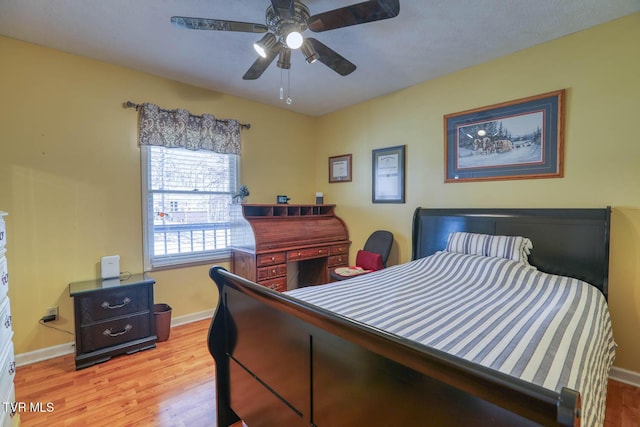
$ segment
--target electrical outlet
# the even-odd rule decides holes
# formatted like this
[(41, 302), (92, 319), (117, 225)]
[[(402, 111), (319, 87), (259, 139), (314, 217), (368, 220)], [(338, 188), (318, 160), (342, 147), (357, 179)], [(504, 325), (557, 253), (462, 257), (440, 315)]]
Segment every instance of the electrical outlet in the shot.
[(58, 308), (57, 306), (55, 307), (51, 307), (47, 308), (46, 314), (43, 316), (42, 320), (43, 322), (47, 322), (54, 321), (58, 319)]

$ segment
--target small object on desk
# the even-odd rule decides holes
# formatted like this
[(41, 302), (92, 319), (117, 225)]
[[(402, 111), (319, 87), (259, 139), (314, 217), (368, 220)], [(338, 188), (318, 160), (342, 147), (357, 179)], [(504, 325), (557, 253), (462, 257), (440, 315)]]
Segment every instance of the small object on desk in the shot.
[(322, 192), (316, 192), (316, 204), (322, 204), (324, 203), (323, 194)]
[(355, 266), (349, 266), (347, 267), (340, 267), (335, 269), (336, 273), (342, 276), (354, 276), (373, 271), (374, 270), (366, 270), (361, 267)]
[(277, 203), (280, 204), (288, 204), (288, 201), (291, 199), (285, 195), (277, 195)]
[(154, 314), (154, 300), (153, 287), (155, 280), (145, 274), (133, 274), (123, 279), (118, 278), (106, 280), (99, 279), (70, 283), (69, 292), (74, 301), (76, 348), (75, 364), (77, 370), (91, 366), (108, 360), (115, 355), (130, 354), (138, 351), (155, 348), (157, 341)]

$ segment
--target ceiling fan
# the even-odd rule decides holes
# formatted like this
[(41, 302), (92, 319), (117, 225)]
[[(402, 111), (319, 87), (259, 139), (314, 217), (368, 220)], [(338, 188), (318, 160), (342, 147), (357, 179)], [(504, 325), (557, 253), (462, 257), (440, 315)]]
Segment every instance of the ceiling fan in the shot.
[(308, 29), (314, 32), (321, 32), (359, 24), (392, 18), (399, 14), (399, 0), (371, 0), (317, 14), (311, 15), (307, 6), (298, 0), (272, 0), (266, 11), (266, 25), (255, 23), (192, 17), (172, 16), (171, 21), (175, 26), (188, 29), (258, 33), (267, 33), (253, 45), (259, 56), (244, 75), (242, 79), (251, 80), (258, 79), (278, 55), (277, 67), (289, 70), (291, 50), (300, 49), (303, 53), (307, 63), (319, 61), (341, 75), (346, 76), (355, 70), (356, 66), (345, 58), (315, 38), (303, 37), (302, 33)]

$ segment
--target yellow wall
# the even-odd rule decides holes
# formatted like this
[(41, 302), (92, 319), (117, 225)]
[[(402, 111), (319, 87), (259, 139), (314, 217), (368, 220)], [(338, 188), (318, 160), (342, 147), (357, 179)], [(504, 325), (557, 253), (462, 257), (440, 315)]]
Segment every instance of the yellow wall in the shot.
[[(72, 301), (68, 294), (68, 282), (98, 278), (100, 256), (120, 253), (122, 271), (142, 272), (142, 243), (139, 149), (137, 145), (137, 112), (122, 107), (123, 101), (152, 102), (166, 108), (184, 108), (196, 113), (211, 113), (221, 118), (234, 118), (252, 125), (251, 129), (242, 131), (242, 180), (251, 190), (250, 202), (274, 202), (276, 194), (287, 194), (299, 202), (312, 202), (314, 178), (307, 168), (313, 161), (314, 145), (307, 138), (315, 119), (219, 93), (199, 89), (127, 69), (0, 37), (0, 94), (0, 210), (8, 211), (8, 253), (15, 350), (17, 354), (72, 341), (69, 335), (39, 325), (38, 321), (50, 306), (60, 306), (60, 319), (54, 326), (73, 331)], [(173, 306), (173, 317), (213, 309), (218, 294), (207, 274), (208, 265), (152, 273), (157, 282), (155, 300)], [(276, 154), (280, 160), (275, 165), (270, 162)]]
[[(73, 317), (67, 283), (95, 277), (100, 256), (120, 253), (122, 270), (139, 271), (142, 267), (139, 153), (136, 143), (136, 112), (121, 107), (122, 101), (152, 102), (167, 108), (185, 108), (195, 113), (207, 112), (253, 124), (251, 130), (243, 132), (242, 178), (251, 190), (250, 202), (273, 202), (276, 194), (288, 194), (296, 203), (312, 202), (315, 191), (324, 191), (326, 202), (338, 204), (337, 213), (347, 222), (353, 243), (352, 256), (373, 228), (387, 228), (397, 236), (390, 263), (404, 262), (410, 258), (410, 221), (415, 207), (614, 207), (611, 251), (610, 304), (618, 350), (616, 365), (640, 373), (640, 262), (640, 167), (640, 145), (633, 127), (640, 116), (640, 42), (640, 13), (474, 67), (316, 119), (215, 92), (206, 91), (153, 76), (0, 37), (0, 57), (7, 58), (0, 69), (0, 209), (8, 211), (10, 287), (17, 354), (70, 341), (69, 336), (37, 325), (47, 306), (60, 305), (62, 319), (56, 324), (71, 331)], [(553, 179), (443, 184), (443, 115), (554, 90), (567, 88), (565, 178)], [(205, 266), (156, 272), (156, 300), (173, 305), (175, 317), (213, 308), (216, 296)], [(407, 196), (405, 205), (371, 204), (371, 149), (407, 144)], [(327, 157), (353, 153), (353, 182), (336, 184), (327, 183)]]
[[(640, 373), (640, 179), (640, 138), (637, 134), (640, 108), (640, 13), (616, 21), (436, 79), (323, 117), (319, 122), (318, 154), (316, 164), (316, 188), (325, 193), (325, 200), (338, 205), (337, 212), (349, 226), (353, 253), (374, 228), (387, 228), (395, 234), (397, 245), (394, 262), (405, 262), (411, 258), (411, 218), (415, 207), (613, 207), (609, 299), (618, 351), (615, 365)], [(443, 115), (556, 90), (567, 88), (565, 178), (444, 184), (444, 150)], [(407, 145), (407, 168), (406, 203), (402, 205), (375, 205), (371, 203), (371, 149), (402, 145)], [(353, 182), (327, 184), (327, 157), (353, 153)]]

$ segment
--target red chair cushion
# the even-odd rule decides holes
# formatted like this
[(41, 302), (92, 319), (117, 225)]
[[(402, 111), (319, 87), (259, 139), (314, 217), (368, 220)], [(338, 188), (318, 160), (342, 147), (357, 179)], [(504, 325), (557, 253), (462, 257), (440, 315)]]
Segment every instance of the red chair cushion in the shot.
[(382, 260), (382, 256), (379, 254), (366, 251), (362, 250), (358, 250), (356, 258), (356, 266), (360, 267), (366, 270), (371, 270), (375, 271), (383, 269), (384, 267)]

